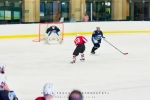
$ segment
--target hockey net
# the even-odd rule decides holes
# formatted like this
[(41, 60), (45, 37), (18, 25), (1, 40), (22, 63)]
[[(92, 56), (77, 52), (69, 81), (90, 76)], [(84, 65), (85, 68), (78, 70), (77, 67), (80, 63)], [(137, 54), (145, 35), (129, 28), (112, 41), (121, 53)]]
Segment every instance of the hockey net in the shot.
[(39, 26), (37, 37), (38, 38), (32, 41), (35, 42), (39, 42), (45, 39), (44, 37), (45, 37), (46, 32), (47, 28), (48, 28), (53, 25), (57, 26), (60, 30), (59, 35), (62, 39), (63, 41), (64, 37), (64, 24), (59, 22), (57, 23), (40, 23)]

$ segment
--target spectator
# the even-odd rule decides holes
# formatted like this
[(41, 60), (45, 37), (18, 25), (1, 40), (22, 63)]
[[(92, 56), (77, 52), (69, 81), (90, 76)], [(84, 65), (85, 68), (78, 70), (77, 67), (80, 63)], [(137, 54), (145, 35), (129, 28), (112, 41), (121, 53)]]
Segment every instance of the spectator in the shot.
[(97, 21), (96, 13), (94, 12), (93, 11), (92, 21)]
[(64, 22), (64, 18), (65, 20), (64, 15), (63, 13), (59, 21), (60, 22)]
[(83, 22), (88, 22), (89, 21), (89, 17), (86, 12), (83, 17)]
[(109, 21), (110, 19), (110, 14), (108, 10), (106, 13), (106, 21)]
[(73, 90), (70, 94), (68, 100), (83, 100), (83, 98), (82, 93), (78, 90)]
[(70, 17), (70, 22), (76, 22), (76, 19), (73, 13), (71, 19)]
[(43, 88), (43, 96), (42, 97), (38, 97), (34, 100), (52, 100), (52, 99), (54, 95), (54, 85), (49, 83), (46, 83)]

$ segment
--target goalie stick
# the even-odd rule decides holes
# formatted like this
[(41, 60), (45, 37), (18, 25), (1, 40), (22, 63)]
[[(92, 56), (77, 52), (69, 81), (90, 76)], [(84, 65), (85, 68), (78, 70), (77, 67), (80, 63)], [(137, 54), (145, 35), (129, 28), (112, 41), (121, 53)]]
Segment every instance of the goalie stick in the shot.
[(126, 55), (129, 53), (124, 53), (120, 50), (114, 46), (105, 39), (103, 37), (103, 40), (110, 44), (112, 46), (117, 50), (123, 54)]

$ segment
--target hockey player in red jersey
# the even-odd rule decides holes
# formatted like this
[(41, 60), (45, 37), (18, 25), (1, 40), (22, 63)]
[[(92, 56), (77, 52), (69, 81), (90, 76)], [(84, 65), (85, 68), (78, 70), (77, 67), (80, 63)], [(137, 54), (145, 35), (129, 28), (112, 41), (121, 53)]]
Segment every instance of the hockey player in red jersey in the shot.
[(85, 46), (84, 44), (88, 41), (87, 40), (85, 37), (81, 36), (78, 34), (77, 34), (75, 39), (74, 42), (76, 46), (76, 47), (73, 53), (73, 61), (70, 63), (75, 63), (76, 61), (76, 56), (80, 55), (78, 54), (81, 53), (81, 59), (79, 60), (84, 61), (85, 60), (84, 56)]

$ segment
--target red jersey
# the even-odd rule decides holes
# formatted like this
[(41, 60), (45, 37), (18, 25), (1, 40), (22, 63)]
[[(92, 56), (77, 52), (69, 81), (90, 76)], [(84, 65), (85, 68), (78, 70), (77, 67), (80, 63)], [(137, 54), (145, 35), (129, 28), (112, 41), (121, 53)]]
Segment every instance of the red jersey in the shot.
[(77, 36), (75, 40), (74, 41), (75, 44), (78, 45), (83, 44), (87, 42), (87, 39), (85, 37), (81, 36)]
[(34, 100), (45, 100), (45, 98), (43, 97), (38, 97)]

